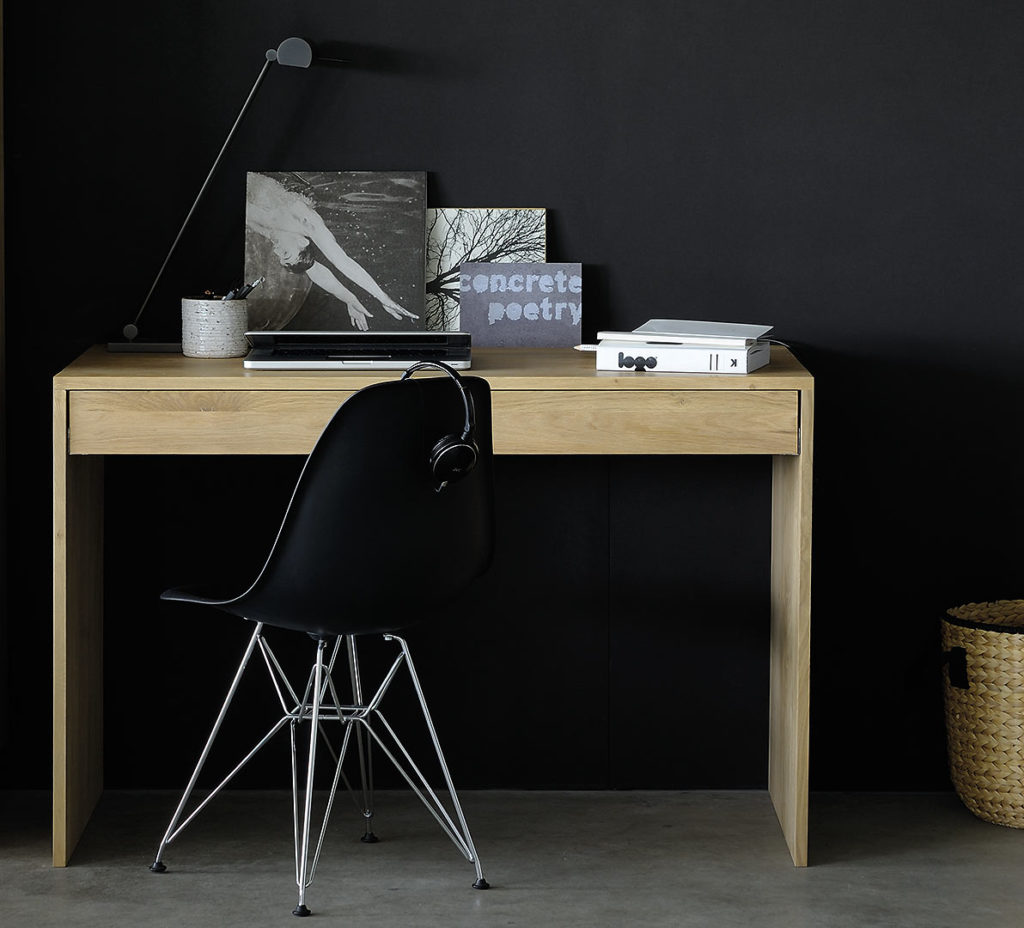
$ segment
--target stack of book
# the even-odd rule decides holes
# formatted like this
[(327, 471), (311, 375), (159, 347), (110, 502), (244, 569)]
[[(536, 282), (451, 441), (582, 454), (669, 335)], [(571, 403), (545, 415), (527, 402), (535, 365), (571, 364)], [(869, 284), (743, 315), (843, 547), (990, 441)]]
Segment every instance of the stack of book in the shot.
[(597, 370), (623, 371), (627, 370), (681, 373), (709, 373), (746, 374), (766, 365), (770, 359), (770, 343), (768, 338), (773, 326), (667, 319), (653, 319), (631, 332), (600, 331), (597, 345), (580, 347), (595, 349)]

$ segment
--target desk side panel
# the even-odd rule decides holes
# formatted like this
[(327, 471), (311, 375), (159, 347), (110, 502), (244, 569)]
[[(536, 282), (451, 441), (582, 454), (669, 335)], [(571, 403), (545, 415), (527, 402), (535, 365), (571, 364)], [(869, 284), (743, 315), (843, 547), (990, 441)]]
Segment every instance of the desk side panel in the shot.
[(67, 452), (67, 402), (64, 390), (54, 390), (53, 475), (54, 560), (53, 605), (53, 864), (65, 867), (103, 790), (103, 709), (102, 690), (103, 668), (103, 553), (103, 458), (71, 458)]
[(795, 865), (807, 866), (808, 854), (809, 732), (810, 678), (811, 515), (813, 450), (813, 390), (804, 390), (801, 403), (801, 453), (794, 457), (778, 456), (773, 459), (769, 771), (769, 790)]

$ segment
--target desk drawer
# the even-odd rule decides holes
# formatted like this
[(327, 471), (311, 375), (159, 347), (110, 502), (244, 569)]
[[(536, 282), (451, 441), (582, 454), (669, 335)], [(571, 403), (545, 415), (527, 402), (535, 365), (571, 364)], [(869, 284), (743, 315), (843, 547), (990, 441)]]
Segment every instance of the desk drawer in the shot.
[(83, 391), (72, 391), (69, 401), (69, 451), (73, 454), (308, 454), (325, 424), (351, 391)]
[[(677, 391), (631, 391), (598, 390), (564, 391), (493, 390), (495, 452), (502, 454), (796, 454), (798, 450), (798, 392), (737, 390)], [(80, 391), (69, 394), (69, 448), (71, 454), (307, 454), (326, 423), (350, 393), (346, 391)]]
[(496, 454), (798, 454), (799, 450), (799, 391), (704, 390), (698, 391), (631, 390), (625, 391), (499, 391), (492, 394), (494, 410), (494, 442)]

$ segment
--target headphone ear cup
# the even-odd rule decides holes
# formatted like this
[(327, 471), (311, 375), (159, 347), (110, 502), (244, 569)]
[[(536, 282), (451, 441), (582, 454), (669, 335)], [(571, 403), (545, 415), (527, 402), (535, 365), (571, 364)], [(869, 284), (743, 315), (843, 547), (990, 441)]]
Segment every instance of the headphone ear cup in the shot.
[(430, 455), (430, 466), (436, 482), (440, 486), (458, 479), (467, 474), (475, 466), (478, 456), (478, 451), (473, 441), (453, 434), (449, 434), (440, 439), (434, 446)]

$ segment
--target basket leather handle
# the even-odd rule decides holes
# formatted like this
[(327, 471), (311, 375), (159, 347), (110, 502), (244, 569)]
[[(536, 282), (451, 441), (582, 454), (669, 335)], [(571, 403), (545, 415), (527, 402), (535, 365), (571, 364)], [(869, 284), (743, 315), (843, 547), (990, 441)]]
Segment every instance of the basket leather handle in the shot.
[(967, 670), (966, 649), (962, 647), (954, 647), (942, 652), (943, 664), (948, 664), (949, 681), (951, 686), (962, 689), (969, 689), (969, 682)]

